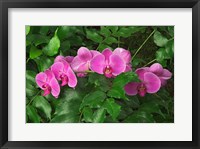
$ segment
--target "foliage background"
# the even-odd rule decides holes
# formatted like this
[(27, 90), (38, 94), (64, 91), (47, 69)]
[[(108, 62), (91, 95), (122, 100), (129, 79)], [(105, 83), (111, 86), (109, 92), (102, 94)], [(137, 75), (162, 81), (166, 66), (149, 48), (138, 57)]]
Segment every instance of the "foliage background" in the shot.
[(161, 88), (159, 92), (155, 94), (148, 94), (144, 97), (134, 96), (126, 96), (122, 86), (133, 80), (137, 80), (137, 76), (133, 73), (124, 73), (113, 79), (108, 79), (101, 75), (94, 73), (89, 74), (87, 78), (78, 78), (78, 84), (75, 90), (68, 87), (62, 87), (60, 96), (57, 100), (53, 96), (49, 95), (45, 97), (41, 96), (42, 91), (38, 87), (35, 82), (35, 78), (36, 74), (47, 69), (53, 64), (54, 58), (58, 55), (70, 55), (75, 56), (78, 49), (82, 46), (92, 49), (101, 51), (106, 48), (109, 47), (114, 50), (115, 48), (120, 47), (130, 50), (133, 59), (132, 61), (133, 71), (139, 67), (148, 66), (155, 62), (159, 62), (160, 63), (174, 74), (174, 26), (26, 26), (26, 123), (60, 123), (67, 122), (71, 123), (86, 122), (101, 123), (99, 122), (112, 123), (170, 123), (174, 122), (174, 76), (170, 79), (165, 87)]

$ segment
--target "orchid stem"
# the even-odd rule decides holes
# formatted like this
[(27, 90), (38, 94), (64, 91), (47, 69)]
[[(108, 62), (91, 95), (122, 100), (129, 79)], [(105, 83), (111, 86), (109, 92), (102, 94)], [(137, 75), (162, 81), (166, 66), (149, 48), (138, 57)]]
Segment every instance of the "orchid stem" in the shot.
[(153, 59), (153, 60), (144, 65), (143, 67), (145, 67), (152, 63), (156, 61), (156, 59)]
[(144, 45), (154, 33), (156, 31), (155, 28), (152, 32), (146, 39), (142, 44), (137, 50), (133, 56), (131, 60), (132, 61), (137, 54)]
[(39, 96), (37, 95), (43, 91), (42, 90), (38, 91), (38, 92), (30, 101), (27, 105), (27, 106), (31, 104), (32, 102), (36, 97), (37, 96)]

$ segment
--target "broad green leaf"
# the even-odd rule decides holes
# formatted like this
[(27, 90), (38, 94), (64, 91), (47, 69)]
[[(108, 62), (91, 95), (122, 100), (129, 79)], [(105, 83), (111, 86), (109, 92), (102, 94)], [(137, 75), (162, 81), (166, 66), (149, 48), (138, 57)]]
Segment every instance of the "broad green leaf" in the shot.
[(27, 70), (26, 73), (26, 96), (28, 97), (32, 97), (37, 94), (39, 90), (35, 87), (38, 86), (36, 84), (35, 79), (36, 73), (33, 71), (31, 71)]
[(40, 29), (39, 33), (43, 35), (47, 35), (47, 34), (49, 30), (49, 26), (41, 26)]
[(168, 26), (168, 31), (171, 36), (174, 37), (174, 26)]
[(86, 32), (87, 38), (95, 42), (99, 43), (103, 41), (103, 37), (96, 32), (88, 30)]
[(106, 37), (108, 37), (112, 34), (111, 33), (108, 27), (102, 26), (101, 25), (100, 33)]
[(93, 120), (93, 113), (92, 109), (88, 107), (84, 107), (83, 110), (83, 117), (86, 122), (92, 122)]
[(103, 41), (106, 43), (110, 45), (114, 43), (117, 43), (118, 42), (116, 38), (112, 37), (108, 37)]
[(106, 97), (106, 94), (104, 92), (100, 91), (94, 91), (96, 92), (92, 92), (87, 95), (84, 97), (82, 102), (80, 108), (81, 109), (86, 106), (88, 106), (92, 108), (95, 108), (100, 107), (100, 106)]
[(166, 58), (173, 58), (174, 56), (174, 42), (175, 41), (172, 40), (168, 41), (165, 47), (165, 50), (168, 57)]
[(28, 35), (30, 31), (30, 26), (26, 25), (25, 30), (26, 28), (26, 35)]
[(59, 50), (60, 46), (60, 41), (57, 35), (57, 32), (55, 32), (55, 34), (53, 38), (51, 38), (51, 39), (48, 44), (48, 45), (43, 48), (43, 52), (47, 55), (49, 56), (53, 56), (57, 54)]
[(125, 72), (127, 73), (123, 73), (119, 75), (114, 79), (111, 89), (109, 90), (107, 95), (110, 97), (116, 98), (127, 99), (127, 97), (125, 95), (124, 86), (128, 83), (132, 81), (138, 81), (138, 76), (133, 72)]
[(36, 110), (33, 106), (29, 105), (30, 106), (26, 106), (26, 110), (28, 117), (29, 120), (34, 123), (39, 123), (41, 119)]
[(28, 41), (32, 43), (36, 46), (43, 44), (45, 44), (49, 43), (50, 39), (48, 36), (37, 34), (31, 34), (27, 35), (27, 41)]
[(68, 35), (70, 32), (70, 27), (68, 26), (62, 26), (58, 28), (58, 30), (57, 34), (60, 40), (62, 40), (66, 39), (69, 35)]
[(28, 80), (32, 83), (30, 84), (36, 85), (35, 80), (36, 72), (28, 70), (26, 72), (26, 80)]
[(59, 115), (54, 117), (51, 121), (51, 123), (75, 123), (79, 122), (79, 118), (78, 115), (74, 115), (74, 113), (66, 113), (68, 114)]
[(53, 58), (50, 58), (46, 56), (41, 56), (34, 59), (34, 60), (37, 64), (39, 72), (42, 72), (46, 70), (53, 64), (54, 60)]
[(67, 39), (66, 41), (62, 42), (60, 47), (60, 51), (62, 55), (66, 56), (68, 51), (70, 51), (70, 47), (71, 47), (70, 43)]
[(154, 36), (154, 42), (157, 46), (162, 47), (163, 47), (167, 44), (168, 40), (167, 38), (162, 35), (159, 31), (157, 31), (155, 32), (153, 38)]
[(139, 111), (137, 112), (136, 112), (129, 116), (123, 121), (126, 123), (154, 123), (155, 121), (152, 115), (152, 114), (144, 112), (145, 111)]
[(36, 96), (33, 101), (33, 106), (35, 107), (43, 113), (44, 113), (44, 114), (47, 119), (51, 119), (51, 113), (52, 111), (51, 106), (47, 100), (42, 96)]
[(42, 54), (42, 50), (39, 49), (34, 46), (31, 46), (30, 52), (29, 55), (30, 53), (30, 58), (33, 59), (38, 57)]
[(93, 122), (96, 123), (103, 123), (105, 119), (106, 110), (103, 108), (99, 108), (101, 109), (96, 110), (94, 114), (93, 115)]
[(121, 106), (117, 104), (113, 98), (111, 98), (107, 99), (104, 103), (104, 106), (103, 106), (111, 116), (114, 121), (118, 116), (120, 112)]

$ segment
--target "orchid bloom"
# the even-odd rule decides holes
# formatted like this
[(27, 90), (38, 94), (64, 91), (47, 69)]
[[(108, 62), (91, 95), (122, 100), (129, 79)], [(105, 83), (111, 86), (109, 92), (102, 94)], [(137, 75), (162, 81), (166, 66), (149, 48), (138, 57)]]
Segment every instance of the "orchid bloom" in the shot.
[(77, 72), (77, 76), (81, 77), (85, 77), (87, 75), (87, 71), (89, 71), (90, 67), (90, 62), (92, 59), (94, 57), (99, 54), (101, 53), (99, 52), (94, 50), (90, 50), (85, 47), (82, 47), (78, 49), (77, 56), (75, 57), (74, 58), (72, 62), (71, 61), (71, 66), (74, 71)]
[(43, 96), (45, 96), (51, 93), (56, 99), (59, 96), (60, 92), (60, 88), (59, 84), (54, 75), (52, 71), (51, 70), (47, 70), (44, 72), (40, 72), (40, 73), (36, 75), (36, 82), (39, 87), (43, 90), (44, 90), (44, 92)]
[(118, 55), (125, 61), (126, 65), (125, 73), (126, 72), (131, 71), (132, 70), (131, 66), (132, 68), (131, 63), (131, 55), (130, 51), (126, 50), (122, 48), (116, 48), (113, 52), (113, 54), (117, 54)]
[(68, 62), (69, 64), (73, 61), (74, 57), (72, 56), (67, 56), (65, 57), (60, 55), (56, 57), (54, 61), (55, 62), (62, 61), (63, 60)]
[(102, 54), (99, 54), (97, 55), (91, 60), (90, 65), (91, 70), (100, 74), (104, 74), (106, 77), (110, 78), (116, 76), (125, 71), (126, 67), (126, 63), (121, 57), (119, 54), (114, 54), (111, 50), (107, 48), (108, 49), (103, 50)]
[(146, 72), (151, 72), (158, 76), (161, 82), (161, 85), (164, 86), (166, 84), (167, 80), (171, 78), (172, 77), (172, 73), (166, 69), (163, 68), (161, 64), (157, 63), (152, 64), (150, 67), (145, 67), (137, 69), (136, 72), (138, 74), (142, 74)]
[(67, 86), (74, 88), (77, 84), (77, 80), (76, 76), (71, 68), (69, 63), (67, 62), (65, 58), (61, 57), (57, 57), (55, 60), (55, 63), (51, 66), (51, 70), (54, 74), (57, 80), (62, 81), (61, 86), (69, 85)]
[(144, 73), (140, 73), (138, 74), (139, 78), (142, 81), (140, 82), (131, 82), (126, 85), (125, 85), (124, 89), (125, 89), (126, 94), (130, 95), (134, 95), (138, 94), (143, 97), (147, 93), (155, 93), (159, 90), (161, 86), (161, 82), (158, 76), (151, 72), (146, 72)]

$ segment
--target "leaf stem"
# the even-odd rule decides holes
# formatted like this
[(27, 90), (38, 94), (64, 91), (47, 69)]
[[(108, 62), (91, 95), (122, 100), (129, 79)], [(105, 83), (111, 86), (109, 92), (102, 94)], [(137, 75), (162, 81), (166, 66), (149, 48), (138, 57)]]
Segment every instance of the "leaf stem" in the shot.
[(43, 91), (42, 90), (38, 91), (38, 92), (30, 101), (27, 105), (27, 106), (31, 104), (29, 103), (33, 103), (31, 102), (37, 97), (35, 96), (39, 96), (37, 95)]
[(151, 33), (141, 45), (137, 50), (133, 56), (131, 60), (132, 61), (137, 54), (144, 45), (154, 33), (156, 30), (154, 29)]
[(152, 63), (156, 61), (156, 59), (153, 59), (153, 60), (144, 65), (143, 67), (145, 67)]
[(30, 59), (29, 57), (26, 62), (27, 64)]

